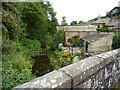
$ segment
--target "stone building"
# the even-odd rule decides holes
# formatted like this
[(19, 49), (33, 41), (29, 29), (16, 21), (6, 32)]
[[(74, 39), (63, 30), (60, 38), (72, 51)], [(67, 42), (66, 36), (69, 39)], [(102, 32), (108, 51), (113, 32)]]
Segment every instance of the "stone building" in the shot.
[[(68, 38), (69, 39), (75, 36), (79, 36), (79, 39), (82, 39), (85, 43), (84, 42), (85, 51), (87, 51), (91, 53), (95, 53), (94, 52), (98, 53), (110, 50), (111, 49), (112, 41), (112, 40), (114, 33), (110, 32), (112, 33), (99, 32), (97, 31), (95, 26), (93, 25), (88, 25), (86, 26), (60, 26), (58, 30), (61, 28), (64, 29), (65, 33), (65, 41), (68, 42)], [(78, 51), (76, 50), (75, 50), (76, 52)]]
[(111, 21), (111, 19), (109, 18), (101, 18), (103, 19), (100, 18), (96, 21), (91, 23), (92, 26), (93, 24), (96, 28), (97, 29), (102, 27), (102, 24), (104, 24), (108, 25)]
[(120, 20), (111, 20), (111, 22), (107, 25), (112, 27), (109, 28), (116, 30), (114, 31), (120, 32)]
[(57, 26), (57, 30), (64, 29), (65, 33), (65, 41), (68, 42), (68, 39), (74, 37), (75, 36), (79, 36), (81, 38), (85, 36), (89, 36), (87, 35), (98, 33), (94, 25), (89, 25), (87, 26)]
[(113, 20), (110, 18), (100, 18), (96, 21), (91, 23), (92, 26), (93, 24), (96, 28), (97, 29), (102, 27), (103, 25), (101, 24), (105, 24), (108, 25), (109, 28), (114, 30), (120, 32), (120, 20)]
[(82, 37), (82, 40), (86, 41), (85, 46), (84, 44), (85, 50), (86, 51), (90, 53), (98, 53), (110, 50), (111, 49), (112, 41), (112, 40), (114, 33), (110, 32), (112, 33), (102, 33), (101, 31), (101, 33), (89, 35), (89, 36)]

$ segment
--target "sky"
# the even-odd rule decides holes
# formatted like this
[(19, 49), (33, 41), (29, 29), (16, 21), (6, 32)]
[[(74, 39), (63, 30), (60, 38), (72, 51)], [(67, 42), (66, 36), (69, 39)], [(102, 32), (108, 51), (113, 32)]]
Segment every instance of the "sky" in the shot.
[(47, 0), (51, 2), (52, 6), (54, 9), (54, 10), (57, 14), (56, 16), (58, 20), (59, 24), (61, 24), (62, 18), (64, 16), (66, 16), (66, 20), (69, 25), (71, 23), (69, 22), (75, 21), (80, 22), (78, 21), (83, 20), (85, 22), (91, 19), (98, 17), (99, 15), (101, 16), (105, 16), (107, 11), (109, 11), (115, 7), (116, 6), (118, 6), (118, 3), (120, 0)]

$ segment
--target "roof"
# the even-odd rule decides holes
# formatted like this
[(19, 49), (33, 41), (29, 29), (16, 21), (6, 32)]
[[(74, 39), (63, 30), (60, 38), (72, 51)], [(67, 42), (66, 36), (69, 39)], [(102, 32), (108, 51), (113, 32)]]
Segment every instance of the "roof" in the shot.
[(91, 24), (102, 24), (103, 23), (108, 24), (109, 23), (111, 19), (109, 18), (103, 18), (99, 19)]
[(94, 25), (89, 25), (85, 26), (64, 26), (64, 30), (67, 31), (97, 31)]
[(112, 26), (114, 26), (114, 28), (120, 28), (120, 20), (113, 20), (107, 25)]
[(82, 37), (82, 39), (88, 41), (89, 43), (97, 40), (102, 37), (108, 36), (108, 34), (93, 34), (91, 35), (87, 35), (89, 36)]

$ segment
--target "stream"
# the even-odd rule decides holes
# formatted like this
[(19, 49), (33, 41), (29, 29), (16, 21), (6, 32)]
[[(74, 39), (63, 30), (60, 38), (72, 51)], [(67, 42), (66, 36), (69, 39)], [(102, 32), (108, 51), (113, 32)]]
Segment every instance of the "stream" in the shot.
[(38, 77), (39, 76), (41, 76), (52, 71), (52, 67), (51, 67), (49, 59), (47, 55), (40, 55), (33, 58), (35, 60), (34, 64), (32, 68), (32, 73)]

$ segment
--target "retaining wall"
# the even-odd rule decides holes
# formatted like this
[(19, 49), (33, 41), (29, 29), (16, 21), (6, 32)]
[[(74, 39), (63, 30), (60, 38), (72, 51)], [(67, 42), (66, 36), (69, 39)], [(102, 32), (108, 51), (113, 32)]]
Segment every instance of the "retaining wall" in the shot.
[(32, 90), (36, 88), (42, 89), (45, 88), (50, 88), (54, 89), (63, 88), (73, 89), (78, 88), (91, 88), (95, 89), (104, 88), (109, 88), (116, 83), (117, 83), (120, 78), (120, 49), (118, 49), (111, 51), (107, 52), (91, 57), (88, 58), (80, 61), (76, 63), (69, 65), (60, 69), (49, 73), (41, 77), (39, 77), (29, 82), (25, 83), (22, 85), (18, 86), (12, 89), (15, 90), (22, 89), (24, 90), (26, 88), (31, 88), (31, 90)]

